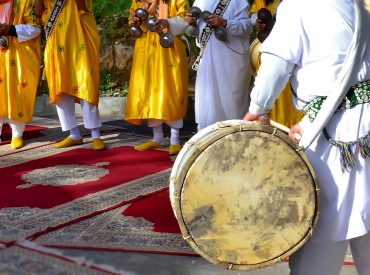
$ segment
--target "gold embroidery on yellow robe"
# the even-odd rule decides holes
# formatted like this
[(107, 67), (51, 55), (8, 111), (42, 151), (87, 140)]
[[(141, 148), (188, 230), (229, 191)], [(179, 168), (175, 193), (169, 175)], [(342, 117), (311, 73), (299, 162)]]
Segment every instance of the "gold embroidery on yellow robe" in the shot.
[[(18, 42), (18, 38), (13, 36), (7, 36), (9, 43), (9, 48), (5, 50), (0, 50), (0, 116), (24, 122), (28, 122), (32, 120), (35, 98), (38, 85), (40, 71), (41, 57), (40, 37), (34, 39), (22, 42)], [(38, 21), (33, 12), (34, 0), (19, 0), (14, 2), (11, 23), (12, 25), (27, 24), (34, 26), (40, 26)], [(1, 4), (0, 5), (0, 13), (1, 11)]]
[[(126, 110), (124, 119), (132, 123), (140, 124), (142, 119), (158, 119), (168, 121), (181, 119), (186, 115), (188, 95), (188, 67), (186, 53), (186, 44), (175, 36), (175, 45), (171, 48), (165, 48), (161, 47), (159, 42), (160, 36), (156, 33), (147, 31), (142, 23), (143, 36), (136, 40), (133, 59), (133, 64), (131, 72)], [(184, 17), (188, 10), (188, 2), (185, 0), (170, 0), (168, 8), (168, 17)], [(133, 0), (131, 8), (132, 15), (137, 8), (143, 7), (146, 3)]]
[[(270, 113), (270, 118), (275, 121), (288, 127), (290, 127), (299, 122), (302, 118), (304, 114), (295, 108), (292, 99), (292, 93), (289, 82), (284, 89), (275, 103)], [(257, 13), (259, 9), (263, 8), (267, 8), (273, 15), (275, 12), (280, 1), (276, 0), (266, 7), (263, 0), (256, 0), (254, 4), (252, 5), (251, 9), (251, 13)], [(260, 58), (257, 64), (257, 72), (260, 65)]]
[[(47, 42), (44, 55), (45, 61), (45, 73), (48, 83), (51, 103), (58, 103), (62, 93), (75, 97), (77, 101), (82, 99), (94, 105), (98, 105), (99, 97), (99, 61), (100, 41), (99, 34), (94, 16), (92, 12), (92, 0), (86, 0), (86, 5), (90, 12), (79, 12), (75, 0), (67, 0), (63, 9)], [(45, 11), (42, 17), (45, 26), (55, 2), (55, 0), (44, 1)]]

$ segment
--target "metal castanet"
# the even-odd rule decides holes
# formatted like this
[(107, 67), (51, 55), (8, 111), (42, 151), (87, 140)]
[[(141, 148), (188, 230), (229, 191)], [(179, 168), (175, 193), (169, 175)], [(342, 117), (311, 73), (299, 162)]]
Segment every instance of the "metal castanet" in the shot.
[(170, 48), (174, 46), (174, 39), (173, 35), (169, 33), (165, 33), (160, 36), (160, 45), (164, 48)]
[(129, 34), (135, 38), (136, 39), (141, 37), (143, 32), (142, 33), (142, 29), (138, 26), (134, 25), (131, 25), (129, 28)]
[(139, 18), (142, 22), (147, 20), (149, 16), (149, 14), (147, 10), (142, 8), (139, 8), (135, 10), (135, 16)]
[(215, 27), (214, 29), (214, 33), (216, 38), (221, 41), (226, 42), (228, 38), (227, 33), (227, 31), (225, 27)]
[(152, 17), (148, 19), (146, 23), (146, 27), (148, 31), (153, 32), (155, 32), (154, 28), (157, 21), (158, 20), (154, 17)]
[[(141, 27), (135, 24), (131, 24), (129, 27), (129, 34), (136, 39), (141, 37), (143, 33)], [(137, 8), (134, 13), (137, 18), (139, 18), (140, 22), (140, 24), (143, 22), (148, 20), (149, 15), (148, 11), (142, 8)]]
[(201, 17), (202, 13), (201, 9), (199, 7), (193, 6), (192, 6), (189, 11), (190, 14), (193, 14), (191, 15), (198, 19)]
[(184, 238), (196, 252), (209, 261), (228, 269), (247, 270), (262, 268), (280, 262), (294, 253), (310, 238), (317, 223), (319, 212), (319, 187), (315, 172), (306, 156), (296, 143), (290, 140), (286, 133), (272, 126), (246, 122), (241, 120), (218, 122), (202, 130), (187, 142), (176, 159), (170, 178), (170, 194), (171, 204)]

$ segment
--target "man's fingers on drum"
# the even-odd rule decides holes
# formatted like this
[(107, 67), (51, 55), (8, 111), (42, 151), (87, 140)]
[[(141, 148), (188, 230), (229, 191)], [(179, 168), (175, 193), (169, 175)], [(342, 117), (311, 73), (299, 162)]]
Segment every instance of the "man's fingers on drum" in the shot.
[(302, 129), (299, 124), (296, 124), (292, 126), (289, 133), (289, 137), (294, 141), (298, 143), (301, 138), (301, 137), (303, 133)]
[(297, 135), (299, 134), (291, 132), (290, 131), (289, 136), (294, 142), (298, 143), (299, 141), (300, 140), (296, 138), (296, 134)]

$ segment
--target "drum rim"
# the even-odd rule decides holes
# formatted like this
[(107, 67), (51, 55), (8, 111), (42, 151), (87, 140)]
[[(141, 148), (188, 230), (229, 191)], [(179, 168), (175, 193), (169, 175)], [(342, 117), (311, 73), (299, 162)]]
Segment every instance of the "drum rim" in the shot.
[[(201, 144), (197, 143), (194, 137), (185, 144), (183, 149), (177, 157), (171, 172), (170, 183), (170, 194), (171, 204), (179, 225), (183, 237), (196, 252), (210, 262), (222, 266), (227, 269), (242, 270), (251, 270), (266, 267), (282, 261), (293, 254), (306, 243), (311, 236), (313, 231), (317, 225), (320, 209), (320, 189), (316, 173), (307, 157), (301, 148), (288, 137), (286, 133), (270, 125), (263, 125), (256, 123), (245, 122), (241, 123), (236, 120), (232, 121), (225, 121), (220, 123), (216, 123), (217, 127), (208, 127), (200, 132), (196, 135), (198, 137), (206, 138), (217, 132), (217, 139), (210, 138)], [(218, 140), (228, 135), (240, 131), (260, 131), (277, 136), (288, 144), (287, 145), (294, 149), (304, 162), (312, 178), (315, 198), (315, 208), (311, 223), (311, 228), (304, 238), (298, 241), (296, 245), (277, 257), (266, 261), (255, 264), (237, 264), (222, 262), (212, 257), (198, 245), (195, 239), (190, 235), (183, 217), (181, 209), (181, 192), (187, 173), (192, 165), (193, 160), (197, 159), (201, 153), (213, 143), (212, 140)], [(186, 169), (186, 173), (178, 174), (178, 168), (182, 163)], [(225, 128), (223, 132), (218, 131), (219, 128)], [(190, 158), (185, 158), (189, 155), (193, 156)]]
[[(256, 48), (257, 47), (261, 47), (262, 43), (261, 43), (258, 38), (254, 39), (250, 45), (249, 50), (250, 58), (249, 62), (249, 66), (251, 73), (255, 78), (258, 70), (252, 66), (252, 54)], [(257, 51), (259, 51), (259, 55), (261, 54), (260, 50)]]

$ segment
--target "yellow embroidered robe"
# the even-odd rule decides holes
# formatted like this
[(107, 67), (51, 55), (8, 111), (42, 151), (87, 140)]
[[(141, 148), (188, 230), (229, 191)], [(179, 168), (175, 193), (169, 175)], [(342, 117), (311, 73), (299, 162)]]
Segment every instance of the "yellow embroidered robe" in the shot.
[(272, 3), (266, 6), (264, 0), (255, 0), (250, 10), (250, 14), (255, 13), (257, 13), (259, 9), (263, 8), (267, 8), (273, 15), (275, 13), (278, 5), (280, 1), (278, 0), (273, 1)]
[[(34, 39), (22, 42), (18, 42), (17, 37), (11, 36), (7, 36), (9, 43), (9, 48), (4, 50), (0, 50), (0, 116), (20, 121), (27, 122), (32, 120), (35, 98), (39, 80), (41, 60), (41, 49), (39, 37)], [(34, 26), (40, 26), (38, 21), (33, 12), (34, 0), (19, 0), (14, 2), (11, 23), (12, 25), (27, 24)], [(1, 11), (1, 3), (0, 5), (0, 13)]]
[[(304, 114), (295, 108), (292, 99), (292, 92), (290, 87), (290, 83), (288, 83), (279, 97), (275, 103), (273, 108), (270, 113), (270, 118), (275, 121), (288, 127), (290, 127), (299, 122), (302, 118)], [(256, 0), (254, 4), (252, 5), (251, 9), (251, 13), (257, 13), (259, 9), (263, 8), (267, 8), (273, 14), (274, 14), (280, 1), (276, 0), (272, 3), (266, 7), (263, 0)], [(257, 71), (260, 65), (260, 59), (257, 65)]]
[[(45, 68), (45, 73), (49, 87), (50, 103), (58, 103), (61, 95), (66, 94), (75, 97), (77, 102), (82, 99), (94, 105), (98, 105), (99, 99), (99, 76), (100, 72), (99, 68), (100, 40), (99, 34), (94, 16), (92, 12), (92, 0), (86, 0), (86, 5), (90, 12), (79, 12), (75, 0), (67, 0), (66, 4), (61, 12), (46, 44), (44, 56)], [(42, 17), (45, 26), (52, 10), (55, 0), (44, 0), (45, 10)]]
[[(133, 62), (130, 79), (128, 96), (124, 119), (135, 124), (140, 124), (142, 119), (158, 119), (168, 121), (181, 119), (186, 115), (188, 91), (188, 68), (185, 43), (179, 38), (175, 36), (175, 43), (174, 47), (168, 48), (163, 48), (160, 44), (160, 38), (157, 33), (146, 31), (145, 22), (142, 24), (143, 34), (135, 43)], [(168, 12), (169, 17), (174, 17), (179, 16), (184, 17), (188, 10), (188, 2), (185, 0), (170, 0)], [(133, 0), (131, 10), (132, 14), (137, 8), (142, 7), (142, 2)]]

